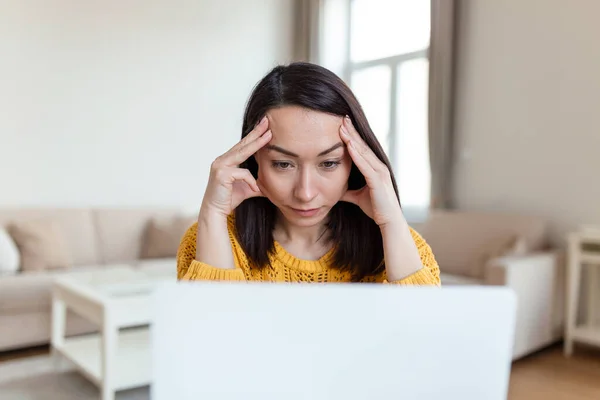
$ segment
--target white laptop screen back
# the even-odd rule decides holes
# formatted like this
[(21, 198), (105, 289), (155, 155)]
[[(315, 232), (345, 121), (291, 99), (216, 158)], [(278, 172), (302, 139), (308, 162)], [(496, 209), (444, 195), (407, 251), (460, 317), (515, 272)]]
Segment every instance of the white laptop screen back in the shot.
[(510, 368), (516, 307), (515, 297), (509, 289), (488, 287), (472, 288), (433, 288), (359, 284), (318, 285), (308, 284), (210, 283), (174, 283), (160, 288), (155, 294), (155, 321), (152, 327), (153, 381), (151, 393), (153, 400), (218, 399), (228, 400), (337, 399), (386, 399), (506, 399)]

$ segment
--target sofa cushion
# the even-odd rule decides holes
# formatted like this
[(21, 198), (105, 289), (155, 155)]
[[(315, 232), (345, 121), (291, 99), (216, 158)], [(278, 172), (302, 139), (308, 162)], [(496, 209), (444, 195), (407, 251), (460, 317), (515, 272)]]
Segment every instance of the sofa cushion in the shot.
[(22, 312), (49, 311), (50, 307), (51, 286), (54, 278), (61, 275), (65, 271), (40, 271), (22, 272), (16, 275), (3, 277), (0, 280), (0, 314), (13, 314)]
[(72, 260), (74, 266), (91, 265), (100, 263), (100, 259), (97, 244), (97, 239), (91, 211), (86, 209), (20, 208), (4, 208), (0, 210), (0, 225), (5, 226), (15, 222), (24, 221), (46, 219), (52, 219), (60, 228), (64, 235), (69, 247)]
[(81, 275), (82, 279), (86, 279), (96, 271), (105, 271), (109, 269), (117, 269), (121, 270), (126, 266), (122, 265), (115, 265), (103, 266), (96, 265), (94, 266), (80, 266), (79, 268), (68, 270), (54, 270), (23, 272), (15, 275), (5, 276), (0, 279), (0, 315), (12, 315), (24, 312), (36, 312), (40, 311), (49, 312), (51, 307), (51, 294), (53, 281), (58, 277), (67, 275), (76, 277), (77, 275)]
[(148, 223), (145, 230), (140, 257), (142, 259), (148, 259), (174, 257), (176, 256), (181, 240), (186, 231), (197, 219), (195, 216), (175, 216), (167, 218), (152, 218)]
[(51, 219), (40, 219), (15, 222), (8, 225), (8, 232), (14, 240), (19, 250), (21, 260), (20, 267), (21, 271), (36, 271), (50, 269), (65, 269), (72, 266), (73, 262), (68, 243), (59, 225)]
[(140, 256), (144, 232), (148, 222), (153, 218), (170, 217), (178, 214), (177, 210), (173, 209), (98, 209), (93, 212), (98, 231), (99, 243), (100, 250), (104, 263), (127, 262), (140, 259)]
[[(491, 254), (495, 256), (503, 254), (498, 248), (511, 251), (518, 247), (519, 252), (529, 252), (539, 250), (546, 246), (546, 223), (543, 219), (536, 217), (511, 214), (486, 212), (474, 212), (450, 210), (432, 210), (427, 221), (420, 227), (420, 232), (431, 247), (442, 272), (479, 279), (483, 279), (485, 264)], [(515, 247), (505, 245), (516, 240)]]
[(474, 276), (483, 278), (483, 275), (479, 272), (484, 270), (486, 265), (491, 261), (497, 258), (509, 256), (517, 256), (526, 254), (529, 251), (524, 239), (517, 235), (506, 235), (506, 236), (493, 239), (489, 242), (482, 245), (482, 246), (473, 258), (469, 267), (469, 272), (468, 276)]

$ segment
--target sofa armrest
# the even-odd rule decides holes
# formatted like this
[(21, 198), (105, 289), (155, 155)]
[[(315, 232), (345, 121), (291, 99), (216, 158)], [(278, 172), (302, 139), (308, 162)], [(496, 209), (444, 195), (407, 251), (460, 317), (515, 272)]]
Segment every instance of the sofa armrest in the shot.
[(563, 328), (564, 278), (564, 271), (562, 259), (562, 253), (558, 250), (554, 250), (518, 256), (503, 257), (492, 260), (486, 267), (484, 275), (484, 282), (488, 285), (500, 285), (509, 287), (515, 291), (518, 301), (514, 355), (518, 357), (529, 353), (553, 342), (561, 337)]
[(546, 251), (517, 256), (498, 257), (487, 263), (484, 273), (484, 280), (487, 285), (504, 285), (519, 284), (525, 282), (534, 282), (540, 279), (548, 279), (552, 276), (557, 266), (559, 256), (558, 251)]

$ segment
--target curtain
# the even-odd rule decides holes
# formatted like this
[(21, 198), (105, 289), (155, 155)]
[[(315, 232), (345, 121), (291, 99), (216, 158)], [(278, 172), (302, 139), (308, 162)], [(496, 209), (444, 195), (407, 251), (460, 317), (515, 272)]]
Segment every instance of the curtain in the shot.
[(294, 19), (295, 23), (294, 32), (294, 61), (303, 61), (315, 63), (319, 63), (319, 52), (322, 0), (296, 0), (295, 5), (295, 12)]
[(429, 54), (429, 122), (429, 150), (431, 174), (431, 208), (450, 208), (452, 200), (453, 135), (452, 131), (453, 95), (453, 73), (455, 45), (455, 34), (457, 10), (457, 0), (431, 0), (431, 36)]

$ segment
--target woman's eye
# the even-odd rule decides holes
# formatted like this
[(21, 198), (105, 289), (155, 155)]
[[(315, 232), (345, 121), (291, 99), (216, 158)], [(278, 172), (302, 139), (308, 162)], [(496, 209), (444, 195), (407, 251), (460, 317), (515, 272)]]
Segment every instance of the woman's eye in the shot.
[(283, 170), (291, 169), (292, 165), (291, 163), (287, 162), (274, 162), (272, 163), (273, 167), (274, 167), (278, 169)]
[(326, 169), (333, 169), (337, 167), (340, 163), (341, 162), (335, 161), (326, 161), (322, 163), (322, 166)]

